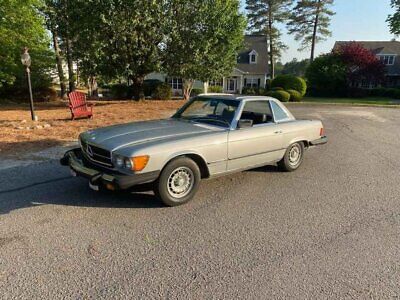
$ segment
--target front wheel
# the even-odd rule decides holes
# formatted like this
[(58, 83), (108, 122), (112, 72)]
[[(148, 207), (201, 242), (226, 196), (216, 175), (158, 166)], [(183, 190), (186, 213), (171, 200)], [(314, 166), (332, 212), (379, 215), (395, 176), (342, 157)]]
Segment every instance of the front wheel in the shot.
[(188, 202), (193, 198), (198, 189), (201, 178), (201, 174), (199, 168), (195, 162), (189, 158), (185, 157), (180, 157), (168, 163), (161, 173), (159, 179), (157, 180), (154, 192), (163, 202), (166, 206), (177, 206)]
[(286, 151), (285, 155), (282, 159), (282, 160), (278, 162), (278, 167), (282, 170), (287, 172), (291, 172), (297, 170), (300, 166), (303, 160), (304, 156), (304, 144), (301, 142), (297, 142), (292, 144), (291, 144)]

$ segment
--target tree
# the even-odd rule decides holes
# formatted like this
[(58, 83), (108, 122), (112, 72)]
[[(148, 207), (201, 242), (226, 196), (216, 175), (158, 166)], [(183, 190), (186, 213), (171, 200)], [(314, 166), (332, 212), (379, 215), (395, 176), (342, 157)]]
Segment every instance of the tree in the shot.
[(362, 81), (373, 82), (378, 84), (382, 82), (384, 78), (385, 72), (385, 67), (383, 63), (369, 50), (365, 48), (360, 44), (355, 42), (349, 42), (351, 43), (346, 43), (333, 50), (333, 55), (336, 55), (340, 57), (342, 61), (346, 66), (346, 80), (348, 86), (356, 85)]
[(315, 56), (315, 48), (317, 43), (324, 40), (331, 35), (331, 31), (329, 29), (331, 18), (334, 14), (334, 12), (328, 8), (333, 4), (334, 0), (298, 0), (298, 1), (291, 14), (288, 24), (289, 34), (295, 34), (295, 41), (301, 41), (301, 46), (300, 51), (311, 47), (310, 61), (313, 61)]
[(195, 79), (205, 82), (222, 78), (230, 73), (236, 64), (238, 51), (242, 48), (245, 20), (239, 11), (239, 0), (195, 0), (191, 1), (181, 0), (170, 0), (168, 6), (168, 19), (163, 66), (164, 70), (170, 75), (183, 78), (183, 90), (184, 98), (189, 99), (193, 85)]
[(371, 51), (354, 42), (344, 44), (337, 48), (329, 54), (323, 55), (315, 59), (307, 68), (306, 75), (311, 93), (318, 96), (346, 96), (352, 88), (357, 88), (362, 81), (378, 84), (382, 82), (384, 78), (385, 69), (384, 65)]
[(283, 49), (284, 51), (287, 47), (281, 42), (281, 33), (277, 26), (278, 24), (286, 21), (291, 16), (289, 12), (294, 0), (246, 0), (246, 10), (248, 11), (249, 29), (254, 33), (262, 33), (267, 35), (269, 42), (269, 48), (270, 70), (271, 78), (275, 78), (275, 60), (280, 57)]
[(44, 16), (46, 21), (46, 25), (52, 36), (53, 45), (55, 56), (56, 63), (57, 67), (57, 71), (60, 83), (61, 98), (65, 98), (67, 93), (66, 88), (65, 79), (63, 65), (63, 58), (60, 46), (59, 26), (57, 22), (58, 18), (57, 13), (57, 6), (55, 1), (51, 0), (46, 0), (41, 10)]
[(299, 61), (295, 58), (291, 61), (286, 63), (283, 67), (281, 73), (284, 74), (289, 74), (299, 76), (304, 76), (308, 65), (309, 65), (309, 61), (310, 60), (306, 59)]
[(159, 69), (160, 59), (160, 46), (164, 38), (163, 29), (165, 9), (165, 5), (164, 1), (149, 0), (112, 0), (108, 1), (94, 0), (96, 3), (96, 9), (95, 14), (100, 16), (95, 19), (97, 23), (92, 22), (95, 42), (102, 48), (97, 51), (104, 60), (103, 67), (107, 64), (106, 68), (98, 68), (106, 75), (115, 77), (122, 76), (133, 82), (135, 99), (139, 99), (144, 98), (143, 87), (143, 82), (146, 75)]
[(390, 32), (393, 34), (398, 35), (400, 34), (400, 0), (391, 0), (391, 5), (394, 10), (395, 8), (395, 13), (388, 16), (387, 22), (389, 23)]
[(35, 88), (40, 87), (44, 87), (48, 88), (51, 79), (49, 75), (52, 63), (49, 59), (51, 55), (49, 48), (50, 39), (43, 25), (45, 20), (38, 14), (37, 8), (42, 5), (41, 0), (26, 0), (24, 1), (2, 1), (0, 7), (0, 88), (2, 93), (9, 90), (9, 95), (13, 95), (22, 91), (26, 94), (26, 83), (25, 72), (20, 60), (21, 51), (23, 47), (27, 46), (30, 50), (30, 54), (32, 58), (32, 64), (31, 68), (32, 74), (32, 83), (35, 93)]

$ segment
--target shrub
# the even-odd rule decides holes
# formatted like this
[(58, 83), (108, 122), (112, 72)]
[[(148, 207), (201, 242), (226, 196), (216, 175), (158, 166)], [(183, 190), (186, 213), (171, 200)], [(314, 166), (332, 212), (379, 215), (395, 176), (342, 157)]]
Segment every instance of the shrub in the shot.
[(269, 90), (274, 91), (280, 91), (285, 89), (281, 87), (280, 87), (273, 87)]
[(131, 99), (133, 95), (133, 88), (125, 84), (115, 84), (110, 87), (110, 91), (113, 98), (120, 99)]
[(155, 79), (147, 79), (149, 80), (144, 80), (143, 85), (143, 87), (144, 95), (148, 97), (148, 96), (152, 96), (155, 91), (157, 87), (158, 86), (163, 83), (162, 81)]
[(282, 102), (287, 102), (289, 101), (291, 96), (288, 92), (281, 90), (277, 91), (271, 91), (267, 93), (267, 96), (269, 96), (277, 99)]
[(211, 86), (208, 88), (208, 92), (211, 93), (222, 93), (223, 91), (223, 90), (222, 86)]
[(285, 90), (295, 90), (301, 93), (303, 97), (306, 93), (307, 89), (307, 85), (304, 79), (303, 78), (291, 75), (278, 75), (273, 81), (272, 79), (271, 85), (273, 88), (276, 87), (281, 87)]
[(295, 90), (289, 90), (287, 91), (290, 95), (290, 102), (301, 102), (301, 101), (303, 97), (300, 92), (299, 92)]
[(168, 100), (171, 99), (172, 95), (172, 90), (171, 86), (165, 83), (161, 83), (163, 84), (158, 85), (155, 90), (153, 96), (154, 99), (164, 100)]
[(369, 92), (367, 89), (364, 89), (356, 87), (350, 87), (352, 88), (348, 88), (347, 93), (347, 97), (352, 98), (361, 98), (368, 97), (370, 93)]
[(309, 87), (309, 92), (312, 96), (333, 97), (341, 97), (345, 96), (346, 92), (346, 66), (338, 55), (327, 54), (316, 58), (308, 67), (306, 71), (306, 77), (308, 81)]
[(242, 94), (247, 95), (256, 95), (256, 90), (254, 88), (250, 87), (244, 87), (242, 90)]
[(261, 87), (260, 87), (255, 90), (257, 95), (265, 95), (266, 91), (266, 89)]
[(191, 94), (195, 96), (199, 95), (203, 93), (203, 89), (197, 88), (193, 88)]

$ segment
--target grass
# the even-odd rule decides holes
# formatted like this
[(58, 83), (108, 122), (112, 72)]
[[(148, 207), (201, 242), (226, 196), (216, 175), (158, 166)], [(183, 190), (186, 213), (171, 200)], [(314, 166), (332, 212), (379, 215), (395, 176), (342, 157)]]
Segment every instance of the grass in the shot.
[[(25, 104), (0, 104), (0, 157), (19, 156), (34, 151), (38, 151), (49, 147), (63, 145), (71, 141), (76, 141), (80, 132), (99, 127), (121, 123), (125, 123), (135, 121), (155, 119), (168, 117), (183, 105), (184, 101), (162, 101), (153, 100), (149, 101), (90, 101), (95, 104), (94, 109), (94, 119), (81, 119), (70, 121), (70, 112), (66, 102), (61, 101), (45, 103), (35, 103), (36, 113), (39, 118), (39, 122), (34, 122), (30, 121), (30, 114), (29, 105)], [(38, 124), (41, 128), (35, 128)]]
[(336, 98), (316, 97), (305, 97), (302, 102), (316, 103), (339, 104), (348, 104), (371, 105), (399, 105), (400, 103), (399, 101), (394, 100), (390, 98), (380, 97), (357, 98)]

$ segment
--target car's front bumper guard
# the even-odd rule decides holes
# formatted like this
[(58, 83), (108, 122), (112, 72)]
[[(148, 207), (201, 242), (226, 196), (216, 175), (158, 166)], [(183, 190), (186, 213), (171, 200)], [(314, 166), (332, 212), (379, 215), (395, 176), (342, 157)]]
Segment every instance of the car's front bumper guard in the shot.
[(68, 166), (78, 175), (89, 179), (91, 184), (96, 186), (101, 185), (109, 187), (113, 187), (113, 189), (128, 189), (136, 185), (147, 183), (155, 181), (158, 177), (160, 172), (156, 171), (140, 174), (127, 175), (111, 173), (105, 172), (101, 170), (97, 170), (91, 167), (85, 166), (85, 163), (79, 157), (82, 155), (80, 147), (66, 152), (60, 160), (61, 165)]

